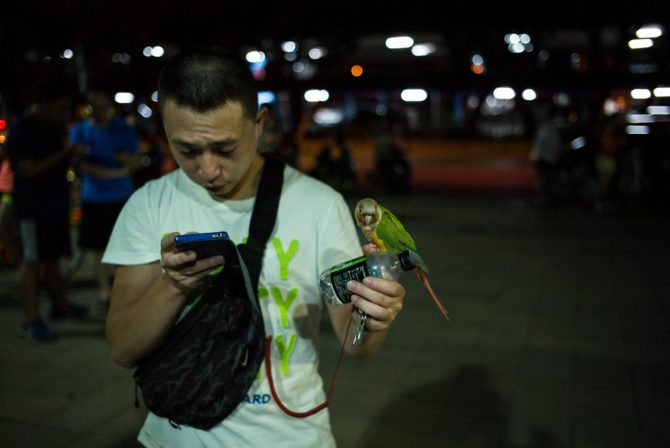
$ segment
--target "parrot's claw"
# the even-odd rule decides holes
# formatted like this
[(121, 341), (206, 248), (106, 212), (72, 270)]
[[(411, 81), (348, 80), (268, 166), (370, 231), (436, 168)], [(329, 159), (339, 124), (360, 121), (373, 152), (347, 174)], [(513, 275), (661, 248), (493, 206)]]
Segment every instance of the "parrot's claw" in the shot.
[(357, 345), (361, 343), (363, 336), (365, 328), (365, 323), (367, 319), (367, 314), (364, 313), (357, 309), (357, 311), (360, 316), (358, 324), (354, 332), (352, 340), (352, 345)]

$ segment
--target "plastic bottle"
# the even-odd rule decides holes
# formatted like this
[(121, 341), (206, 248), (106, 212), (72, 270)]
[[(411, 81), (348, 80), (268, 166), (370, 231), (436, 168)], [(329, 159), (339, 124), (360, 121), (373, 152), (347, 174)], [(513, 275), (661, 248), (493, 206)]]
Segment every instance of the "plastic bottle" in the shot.
[(416, 265), (410, 251), (404, 251), (396, 254), (377, 252), (360, 257), (335, 266), (322, 272), (320, 276), (320, 288), (322, 296), (329, 305), (338, 306), (350, 303), (352, 294), (346, 287), (348, 281), (353, 280), (361, 282), (364, 278), (370, 276), (396, 280), (403, 271), (414, 269)]

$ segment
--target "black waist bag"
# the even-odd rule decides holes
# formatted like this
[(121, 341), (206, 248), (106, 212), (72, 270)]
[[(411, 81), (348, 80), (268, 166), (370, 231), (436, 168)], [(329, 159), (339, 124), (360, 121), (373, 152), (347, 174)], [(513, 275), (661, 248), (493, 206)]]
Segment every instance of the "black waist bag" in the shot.
[(262, 315), (256, 294), (265, 246), (274, 226), (283, 179), (283, 162), (267, 156), (252, 214), (247, 244), (237, 246), (239, 257), (231, 263), (227, 259), (223, 271), (187, 314), (176, 324), (161, 346), (141, 361), (134, 374), (136, 385), (140, 387), (145, 404), (154, 414), (168, 419), (174, 424), (182, 424), (206, 430), (219, 423), (237, 407), (255, 379), (264, 357), (265, 335)]

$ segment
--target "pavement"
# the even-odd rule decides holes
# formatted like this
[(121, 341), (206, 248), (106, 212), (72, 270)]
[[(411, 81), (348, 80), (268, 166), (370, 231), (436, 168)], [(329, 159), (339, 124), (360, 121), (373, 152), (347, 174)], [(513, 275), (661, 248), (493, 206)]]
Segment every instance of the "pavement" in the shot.
[[(404, 222), (431, 268), (430, 281), (449, 311), (451, 320), (446, 322), (414, 275), (400, 277), (408, 292), (404, 308), (380, 352), (364, 360), (344, 358), (330, 407), (333, 429), (340, 448), (404, 447), (523, 448), (670, 447), (670, 234), (669, 215), (652, 212), (598, 214), (572, 205), (543, 210), (530, 206), (529, 198), (519, 194), (469, 195), (434, 192), (377, 198)], [(60, 338), (52, 344), (34, 345), (16, 337), (22, 309), (14, 271), (5, 268), (0, 274), (0, 445), (6, 447), (60, 447), (115, 448), (138, 446), (135, 438), (147, 410), (135, 408), (131, 372), (111, 363), (101, 323), (55, 322)], [(96, 291), (90, 260), (86, 260), (67, 285), (72, 302), (94, 304)], [(339, 348), (328, 323), (324, 319), (321, 351), (323, 379), (329, 383)]]

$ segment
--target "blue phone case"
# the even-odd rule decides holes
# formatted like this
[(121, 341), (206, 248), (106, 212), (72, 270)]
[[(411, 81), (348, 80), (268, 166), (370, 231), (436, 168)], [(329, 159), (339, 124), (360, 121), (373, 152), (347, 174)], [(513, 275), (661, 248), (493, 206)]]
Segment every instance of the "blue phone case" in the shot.
[(206, 258), (217, 255), (223, 255), (227, 265), (236, 264), (237, 257), (237, 253), (234, 245), (225, 231), (217, 232), (190, 234), (177, 235), (174, 240), (176, 248), (180, 251), (192, 250), (196, 252), (198, 259)]

